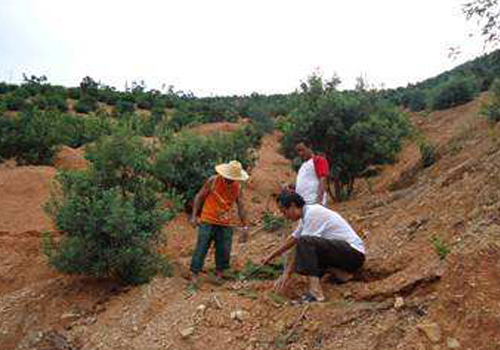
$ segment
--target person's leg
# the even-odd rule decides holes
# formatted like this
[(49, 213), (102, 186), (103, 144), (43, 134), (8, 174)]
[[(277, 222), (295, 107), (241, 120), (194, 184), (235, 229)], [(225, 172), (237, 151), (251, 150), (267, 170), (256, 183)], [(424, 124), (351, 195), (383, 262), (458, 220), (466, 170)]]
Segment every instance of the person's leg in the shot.
[(328, 271), (332, 270), (338, 273), (346, 275), (351, 274), (361, 268), (365, 260), (365, 255), (353, 248), (345, 241), (321, 239), (322, 241), (318, 243), (317, 248), (321, 268)]
[(323, 301), (325, 298), (321, 286), (320, 279), (323, 273), (320, 264), (317, 248), (318, 241), (316, 237), (304, 236), (297, 241), (296, 252), (296, 272), (302, 275), (308, 276), (309, 282), (309, 293), (319, 301)]
[(201, 224), (198, 228), (198, 234), (196, 246), (192, 257), (190, 269), (193, 275), (194, 279), (197, 279), (198, 274), (203, 268), (204, 262), (211, 243), (213, 239), (213, 232), (214, 226), (207, 224)]
[(232, 241), (233, 231), (231, 227), (221, 226), (217, 226), (215, 233), (215, 251), (216, 273), (217, 277), (223, 277), (223, 271), (230, 267), (230, 261), (232, 245)]

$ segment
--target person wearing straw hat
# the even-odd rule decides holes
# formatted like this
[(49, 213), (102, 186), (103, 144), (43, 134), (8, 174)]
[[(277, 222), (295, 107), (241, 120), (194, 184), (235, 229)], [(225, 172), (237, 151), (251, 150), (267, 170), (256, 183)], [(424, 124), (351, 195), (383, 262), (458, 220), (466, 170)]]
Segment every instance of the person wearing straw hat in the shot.
[[(198, 227), (198, 236), (190, 267), (193, 282), (197, 283), (199, 273), (203, 267), (206, 255), (212, 243), (215, 243), (216, 278), (223, 278), (223, 271), (229, 268), (231, 252), (233, 231), (232, 227), (234, 224), (230, 222), (230, 211), (235, 202), (237, 206), (239, 219), (245, 228), (247, 224), (246, 213), (243, 205), (240, 181), (247, 181), (249, 177), (239, 161), (234, 160), (227, 163), (220, 164), (215, 167), (217, 174), (209, 178), (194, 199), (193, 210), (191, 217), (191, 224)], [(242, 231), (242, 241), (246, 241), (246, 231)], [(201, 212), (198, 219), (197, 216)]]

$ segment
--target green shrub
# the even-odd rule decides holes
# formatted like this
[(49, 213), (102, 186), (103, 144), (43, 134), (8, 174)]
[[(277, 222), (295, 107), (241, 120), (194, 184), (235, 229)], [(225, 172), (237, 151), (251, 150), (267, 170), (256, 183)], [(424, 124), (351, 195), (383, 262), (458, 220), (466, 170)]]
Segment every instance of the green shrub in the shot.
[(196, 114), (181, 108), (175, 110), (173, 115), (172, 116), (169, 120), (169, 127), (175, 131), (180, 131), (183, 127), (194, 124), (197, 120)]
[(53, 219), (62, 238), (56, 242), (48, 235), (44, 241), (44, 250), (51, 265), (64, 273), (116, 278), (130, 284), (135, 284), (147, 282), (165, 267), (166, 262), (157, 252), (157, 247), (161, 239), (161, 227), (174, 216), (174, 212), (160, 209), (160, 199), (157, 192), (159, 185), (151, 175), (151, 150), (144, 146), (139, 139), (126, 132), (120, 131), (115, 135), (99, 140), (95, 145), (88, 148), (87, 155), (93, 166), (86, 171), (61, 173), (58, 178), (62, 190), (58, 193), (54, 193), (46, 209)]
[(489, 99), (482, 108), (481, 113), (486, 116), (489, 121), (493, 123), (497, 123), (500, 119), (500, 79), (495, 79), (490, 88), (490, 92)]
[(34, 109), (30, 109), (22, 112), (19, 116), (13, 117), (0, 116), (0, 157), (4, 159), (15, 157), (20, 164), (47, 165), (52, 163), (52, 160), (57, 150), (57, 146), (61, 143), (61, 136), (57, 131), (56, 126), (58, 114), (54, 112), (45, 112)]
[(285, 225), (285, 221), (286, 222), (284, 217), (274, 215), (273, 213), (269, 211), (265, 211), (262, 216), (262, 220), (264, 227), (265, 230), (271, 232), (275, 231), (281, 228)]
[(437, 149), (435, 145), (431, 143), (430, 143), (425, 139), (421, 139), (417, 142), (422, 164), (423, 167), (428, 167), (435, 163), (437, 159)]
[(115, 116), (119, 116), (126, 113), (130, 113), (134, 112), (135, 108), (135, 106), (134, 102), (127, 100), (123, 99), (119, 99), (116, 103), (115, 108)]
[(451, 251), (451, 249), (437, 236), (433, 236), (431, 239), (431, 243), (436, 253), (441, 258), (439, 259), (444, 260), (446, 257)]
[(335, 187), (335, 195), (337, 200), (348, 197), (353, 193), (355, 180), (363, 175), (370, 166), (393, 162), (401, 147), (403, 138), (409, 135), (410, 131), (408, 117), (398, 109), (368, 91), (342, 92), (324, 89), (320, 82), (313, 79), (310, 86), (303, 86), (303, 92), (300, 98), (298, 106), (289, 117), (294, 119), (288, 130), (281, 139), (281, 145), (284, 155), (289, 159), (294, 159), (296, 155), (295, 146), (300, 142), (309, 143), (314, 151), (322, 154), (330, 161), (330, 175)]
[(12, 84), (9, 84), (4, 82), (0, 82), (0, 94), (6, 94), (17, 89), (17, 86)]
[(79, 113), (89, 113), (93, 111), (96, 111), (98, 106), (97, 101), (97, 100), (92, 97), (88, 96), (86, 96), (79, 100), (78, 101), (75, 106), (75, 111)]
[(81, 95), (81, 93), (80, 88), (77, 87), (67, 88), (67, 97), (71, 99), (77, 100), (80, 99)]
[(478, 89), (477, 83), (474, 78), (464, 77), (453, 77), (432, 90), (430, 98), (431, 100), (431, 107), (435, 110), (439, 110), (448, 108), (463, 104), (472, 100), (477, 95)]
[(111, 134), (112, 130), (112, 123), (110, 118), (92, 116), (82, 117), (69, 114), (62, 114), (56, 118), (57, 122), (55, 126), (56, 131), (61, 137), (61, 143), (70, 147), (77, 148), (87, 143), (95, 141), (102, 136)]
[(21, 111), (25, 109), (28, 105), (27, 101), (27, 97), (23, 96), (23, 94), (19, 92), (20, 90), (18, 89), (11, 93), (7, 94), (4, 100), (6, 106), (9, 111)]
[(252, 166), (255, 160), (255, 154), (252, 149), (257, 141), (250, 129), (242, 129), (231, 134), (219, 134), (207, 136), (201, 136), (188, 133), (182, 133), (163, 145), (157, 156), (157, 161), (155, 171), (156, 175), (167, 189), (172, 189), (183, 194), (185, 205), (191, 201), (202, 186), (205, 180), (215, 173), (214, 168), (217, 164), (235, 159), (241, 162), (243, 167), (247, 169)]
[(421, 89), (412, 89), (407, 92), (403, 101), (404, 105), (408, 107), (411, 111), (415, 111), (416, 112), (424, 110), (427, 108), (427, 96), (425, 92)]

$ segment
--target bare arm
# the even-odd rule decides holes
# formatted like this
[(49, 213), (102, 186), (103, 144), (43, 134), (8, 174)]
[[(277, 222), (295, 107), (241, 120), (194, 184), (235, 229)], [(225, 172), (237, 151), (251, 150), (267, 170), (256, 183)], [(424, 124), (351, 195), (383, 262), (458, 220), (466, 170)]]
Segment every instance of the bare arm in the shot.
[(247, 222), (247, 217), (245, 208), (243, 202), (243, 192), (241, 187), (240, 187), (238, 196), (236, 201), (237, 205), (238, 214), (243, 226), (247, 226), (248, 220)]
[(323, 204), (323, 199), (326, 191), (327, 185), (327, 181), (326, 177), (320, 177), (317, 191), (317, 203), (319, 204)]
[(291, 235), (287, 239), (283, 244), (265, 258), (262, 262), (263, 264), (267, 264), (271, 261), (278, 256), (279, 256), (290, 249), (294, 246), (295, 246), (297, 241), (296, 238)]
[(210, 193), (213, 181), (215, 181), (215, 177), (213, 176), (208, 179), (200, 190), (195, 197), (193, 205), (193, 209), (191, 217), (191, 222), (196, 222), (196, 216), (200, 209), (201, 203), (203, 203), (206, 198), (208, 195)]

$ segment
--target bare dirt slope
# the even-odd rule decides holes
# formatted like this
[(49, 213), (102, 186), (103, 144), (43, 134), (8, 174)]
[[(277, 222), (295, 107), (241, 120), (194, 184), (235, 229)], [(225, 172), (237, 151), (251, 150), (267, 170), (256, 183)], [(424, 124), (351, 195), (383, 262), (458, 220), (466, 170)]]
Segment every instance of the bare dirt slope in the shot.
[[(196, 234), (182, 215), (165, 227), (169, 242), (163, 251), (175, 262), (177, 278), (155, 278), (149, 285), (125, 289), (108, 282), (59, 275), (45, 266), (39, 250), (13, 245), (19, 232), (38, 231), (50, 226), (37, 206), (29, 211), (6, 194), (6, 186), (0, 186), (0, 207), (12, 206), (9, 216), (40, 215), (40, 222), (30, 224), (28, 219), (21, 230), (10, 229), (11, 221), (2, 227), (2, 254), (8, 257), (0, 262), (2, 281), (0, 292), (0, 349), (302, 349), (500, 349), (500, 200), (500, 129), (490, 127), (477, 114), (483, 97), (466, 105), (424, 116), (412, 115), (413, 122), (431, 142), (437, 143), (440, 157), (437, 163), (425, 169), (421, 167), (416, 143), (409, 141), (396, 164), (385, 168), (380, 176), (359, 184), (355, 199), (332, 206), (348, 219), (366, 240), (368, 251), (367, 267), (357, 280), (338, 286), (325, 285), (328, 302), (309, 306), (295, 305), (271, 293), (272, 281), (228, 282), (221, 286), (210, 283), (208, 276), (198, 293), (191, 293), (181, 275), (186, 270)], [(263, 210), (275, 210), (269, 196), (282, 182), (293, 179), (286, 161), (277, 154), (277, 135), (264, 138), (259, 160), (246, 192), (255, 227)], [(286, 230), (276, 233), (256, 232), (246, 245), (235, 243), (233, 262), (237, 268), (249, 258), (257, 262), (280, 241)], [(291, 299), (304, 291), (305, 282), (298, 277), (288, 295)], [(39, 247), (39, 234), (31, 234), (21, 245)], [(5, 183), (6, 173), (24, 168), (0, 170), (0, 183)], [(27, 193), (15, 192), (20, 203), (26, 203)], [(30, 270), (27, 280), (16, 277)], [(208, 259), (207, 268), (213, 266), (213, 261)], [(13, 277), (12, 287), (5, 280)], [(9, 183), (17, 177), (9, 175)]]

